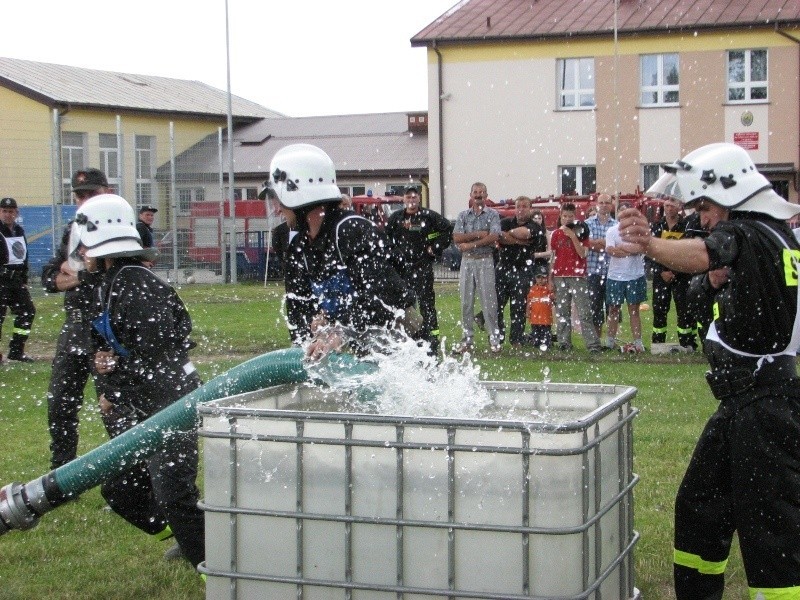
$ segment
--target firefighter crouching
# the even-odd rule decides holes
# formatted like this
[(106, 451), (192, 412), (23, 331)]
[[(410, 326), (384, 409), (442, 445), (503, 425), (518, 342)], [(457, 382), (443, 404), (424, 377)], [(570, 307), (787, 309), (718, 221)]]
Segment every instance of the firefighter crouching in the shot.
[(660, 180), (662, 192), (699, 211), (727, 212), (705, 239), (665, 240), (651, 237), (646, 219), (637, 210), (626, 210), (620, 215), (622, 239), (639, 245), (648, 256), (675, 271), (695, 273), (729, 267), (729, 279), (714, 296), (714, 317), (703, 346), (711, 367), (706, 378), (719, 403), (699, 439), (676, 498), (674, 565), (675, 588), (677, 600), (719, 600), (723, 596), (725, 571), (734, 532), (738, 535), (751, 598), (768, 599), (800, 598), (800, 412), (800, 390), (794, 358), (800, 343), (800, 319), (798, 315), (798, 263), (800, 247), (784, 221), (800, 213), (800, 206), (789, 204), (774, 192), (766, 178), (759, 173), (746, 151), (732, 144), (713, 144), (697, 149), (675, 163), (664, 166), (666, 173)]

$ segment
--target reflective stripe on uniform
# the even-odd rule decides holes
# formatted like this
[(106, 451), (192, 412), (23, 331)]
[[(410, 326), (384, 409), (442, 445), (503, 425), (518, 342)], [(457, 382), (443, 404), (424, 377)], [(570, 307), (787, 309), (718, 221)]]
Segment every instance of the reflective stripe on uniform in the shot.
[(666, 326), (664, 327), (653, 327), (652, 330), (653, 333), (667, 333), (668, 329)]
[(701, 574), (708, 575), (716, 575), (724, 573), (727, 565), (728, 559), (723, 560), (725, 561), (713, 562), (704, 560), (698, 555), (674, 549), (674, 564), (696, 570)]
[(694, 329), (690, 328), (683, 328), (677, 327), (677, 331), (679, 335), (685, 335), (692, 334), (694, 333)]
[(25, 329), (14, 327), (12, 331), (14, 335), (29, 336), (31, 332), (31, 330), (29, 329)]
[(780, 588), (749, 588), (749, 596), (750, 600), (800, 600), (800, 586), (792, 586), (794, 587)]

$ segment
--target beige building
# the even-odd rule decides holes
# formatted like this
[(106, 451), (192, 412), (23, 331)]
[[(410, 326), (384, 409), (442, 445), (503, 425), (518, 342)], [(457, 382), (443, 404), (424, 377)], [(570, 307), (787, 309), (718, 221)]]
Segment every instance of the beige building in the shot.
[(436, 20), (411, 39), (413, 46), (428, 46), (430, 204), (451, 218), (464, 208), (472, 181), (485, 181), (492, 199), (600, 191), (628, 193), (648, 186), (659, 175), (659, 164), (673, 161), (699, 145), (723, 140), (744, 146), (781, 194), (796, 203), (800, 160), (800, 2), (778, 2), (753, 8), (724, 0), (708, 0), (698, 3), (651, 0), (619, 1), (615, 32), (614, 2), (595, 0), (576, 1), (468, 0)]
[[(0, 57), (0, 182), (2, 195), (14, 196), (22, 206), (69, 205), (73, 202), (70, 192), (70, 174), (81, 168), (96, 167), (105, 171), (113, 188), (134, 205), (152, 204), (160, 209), (156, 226), (168, 227), (170, 214), (167, 189), (156, 180), (157, 169), (178, 154), (227, 125), (227, 93), (200, 82), (94, 70)], [(234, 126), (245, 125), (267, 117), (284, 116), (257, 104), (234, 96), (232, 102)]]

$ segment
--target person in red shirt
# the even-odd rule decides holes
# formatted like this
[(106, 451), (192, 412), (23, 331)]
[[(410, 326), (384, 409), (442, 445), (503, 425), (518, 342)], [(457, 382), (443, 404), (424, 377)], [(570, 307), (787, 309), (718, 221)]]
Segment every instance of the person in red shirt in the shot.
[(555, 289), (556, 329), (560, 350), (567, 351), (572, 350), (572, 316), (571, 305), (575, 303), (582, 326), (581, 330), (587, 350), (593, 353), (602, 351), (598, 334), (592, 324), (592, 315), (587, 280), (588, 230), (584, 224), (575, 220), (575, 204), (563, 203), (560, 212), (560, 227), (553, 232), (551, 239), (551, 247), (554, 258), (552, 275)]

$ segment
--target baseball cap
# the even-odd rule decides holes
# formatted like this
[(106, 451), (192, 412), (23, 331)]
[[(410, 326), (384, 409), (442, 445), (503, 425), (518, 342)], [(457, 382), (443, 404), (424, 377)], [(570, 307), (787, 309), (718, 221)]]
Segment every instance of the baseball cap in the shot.
[(72, 179), (72, 192), (87, 190), (85, 191), (94, 191), (108, 186), (108, 181), (103, 171), (95, 168), (87, 168), (89, 169), (79, 170), (74, 173)]
[(18, 208), (17, 204), (15, 199), (10, 197), (5, 197), (0, 200), (0, 208), (14, 208), (14, 209)]
[(150, 212), (154, 213), (158, 212), (158, 209), (149, 205), (144, 205), (139, 208), (138, 213), (139, 214), (141, 214), (145, 212)]
[(547, 277), (548, 275), (548, 267), (545, 265), (541, 265), (536, 268), (535, 275), (537, 277)]

